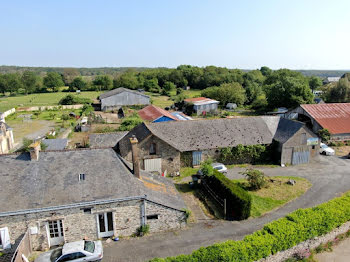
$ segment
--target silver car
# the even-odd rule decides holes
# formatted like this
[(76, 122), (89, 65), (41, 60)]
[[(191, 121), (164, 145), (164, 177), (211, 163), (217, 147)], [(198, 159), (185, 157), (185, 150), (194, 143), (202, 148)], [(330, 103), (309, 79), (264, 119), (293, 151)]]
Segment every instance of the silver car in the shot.
[(72, 261), (76, 262), (89, 261), (101, 261), (103, 257), (103, 249), (101, 241), (77, 241), (75, 242), (67, 243), (60, 247), (49, 251), (39, 255), (35, 262), (65, 262)]

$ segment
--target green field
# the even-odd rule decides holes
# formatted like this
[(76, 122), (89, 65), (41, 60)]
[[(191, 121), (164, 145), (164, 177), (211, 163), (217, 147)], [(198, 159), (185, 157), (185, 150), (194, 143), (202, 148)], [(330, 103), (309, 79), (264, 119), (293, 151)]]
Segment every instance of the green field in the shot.
[(63, 92), (51, 93), (44, 93), (36, 94), (24, 95), (5, 97), (0, 97), (0, 112), (3, 112), (9, 109), (19, 107), (45, 106), (53, 105), (57, 105), (61, 98), (68, 94), (72, 94), (81, 97), (93, 99), (97, 98), (101, 92), (93, 91), (88, 91), (86, 92), (82, 92), (79, 94)]

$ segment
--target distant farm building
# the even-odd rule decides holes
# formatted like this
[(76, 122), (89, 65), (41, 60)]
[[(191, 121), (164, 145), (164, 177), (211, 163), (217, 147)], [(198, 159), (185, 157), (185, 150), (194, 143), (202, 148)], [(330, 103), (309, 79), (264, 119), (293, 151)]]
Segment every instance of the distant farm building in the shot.
[(193, 104), (193, 110), (199, 115), (207, 113), (216, 113), (218, 109), (218, 107), (219, 101), (214, 100), (209, 98), (201, 97), (197, 97), (199, 98), (190, 98), (183, 100), (188, 104)]
[(101, 110), (106, 111), (116, 109), (118, 109), (123, 106), (142, 105), (146, 105), (150, 104), (150, 97), (140, 92), (134, 90), (130, 90), (125, 88), (118, 88), (101, 94), (99, 98), (101, 103)]

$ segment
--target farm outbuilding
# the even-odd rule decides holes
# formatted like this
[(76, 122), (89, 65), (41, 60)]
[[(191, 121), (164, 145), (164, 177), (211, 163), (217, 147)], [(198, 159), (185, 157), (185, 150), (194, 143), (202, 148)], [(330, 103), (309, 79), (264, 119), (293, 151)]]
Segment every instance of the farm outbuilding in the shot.
[(313, 132), (317, 134), (321, 129), (328, 129), (331, 134), (331, 140), (350, 140), (350, 103), (324, 103), (322, 104), (303, 104), (288, 113), (287, 117), (291, 118), (295, 118), (305, 123)]
[(146, 105), (150, 104), (150, 97), (142, 93), (137, 91), (124, 88), (118, 88), (101, 94), (99, 98), (101, 102), (101, 110), (104, 111), (118, 109), (123, 106), (142, 105)]

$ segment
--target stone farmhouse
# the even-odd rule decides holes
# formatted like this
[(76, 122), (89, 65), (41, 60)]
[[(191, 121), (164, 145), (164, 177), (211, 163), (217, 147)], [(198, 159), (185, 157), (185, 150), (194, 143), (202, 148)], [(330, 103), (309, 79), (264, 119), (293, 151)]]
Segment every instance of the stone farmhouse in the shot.
[(101, 110), (104, 111), (113, 110), (118, 109), (123, 106), (142, 105), (146, 105), (150, 104), (150, 97), (142, 93), (137, 91), (124, 88), (118, 88), (106, 92), (100, 95), (99, 99), (101, 103)]
[(14, 142), (13, 131), (4, 121), (0, 121), (0, 154), (5, 154), (10, 152), (14, 147)]
[(287, 116), (289, 118), (294, 118), (306, 123), (306, 124), (313, 132), (317, 134), (319, 130), (324, 129), (328, 129), (331, 134), (331, 140), (339, 141), (346, 140), (350, 140), (350, 103), (325, 103), (321, 104), (302, 104), (297, 108), (289, 112)]
[(29, 229), (32, 247), (41, 250), (64, 243), (84, 239), (95, 239), (114, 236), (128, 236), (136, 232), (137, 228), (145, 224), (150, 225), (150, 232), (156, 232), (172, 229), (178, 229), (184, 225), (184, 210), (185, 204), (172, 183), (165, 178), (147, 173), (139, 170), (136, 157), (134, 166), (120, 158), (113, 149), (86, 149), (44, 152), (40, 151), (40, 142), (33, 145), (30, 153), (0, 155), (0, 198), (2, 202), (0, 206), (0, 229), (5, 242), (14, 243)]
[(318, 139), (303, 123), (290, 120), (275, 116), (265, 116), (261, 117), (252, 117), (229, 119), (197, 120), (191, 121), (173, 121), (169, 122), (141, 124), (129, 132), (119, 143), (120, 155), (131, 162), (132, 156), (132, 150), (129, 142), (129, 138), (135, 136), (139, 142), (137, 146), (139, 151), (140, 163), (142, 169), (149, 171), (156, 171), (160, 173), (169, 173), (178, 172), (182, 166), (197, 166), (204, 160), (209, 157), (216, 159), (219, 156), (221, 148), (230, 147), (234, 147), (240, 144), (245, 145), (269, 145), (274, 141), (278, 143), (278, 148), (281, 164), (296, 164), (307, 163), (318, 151)]

